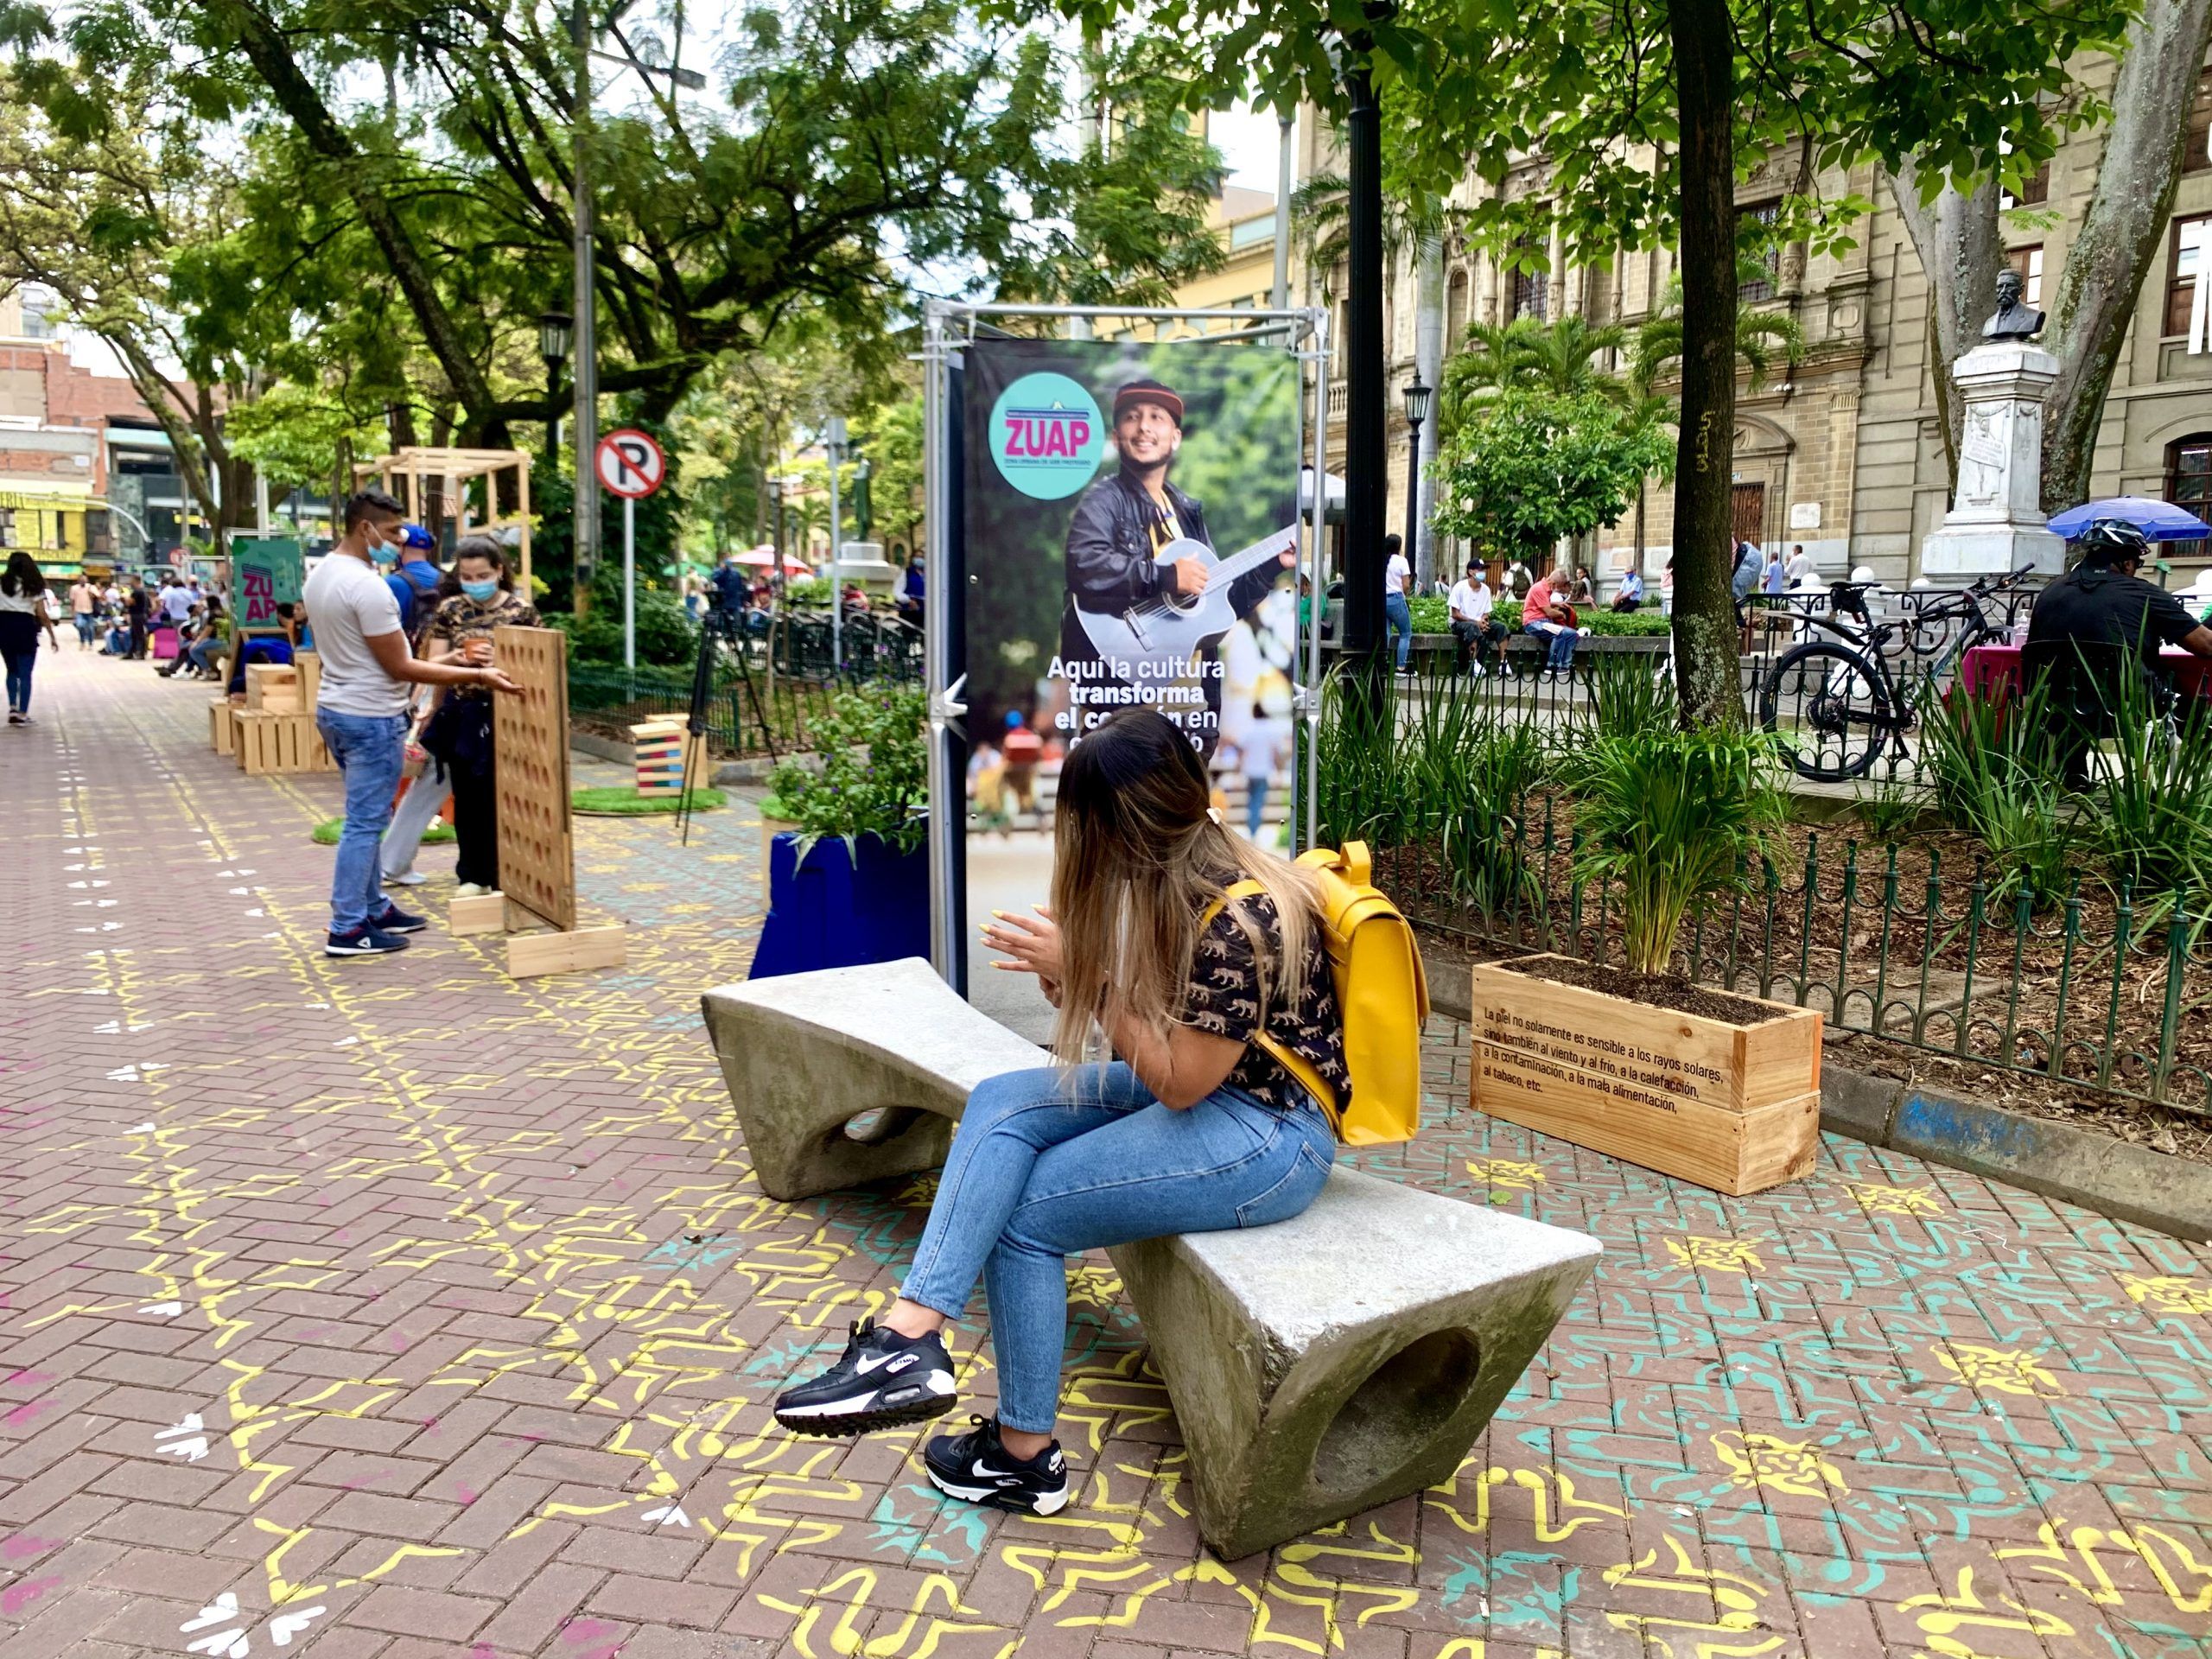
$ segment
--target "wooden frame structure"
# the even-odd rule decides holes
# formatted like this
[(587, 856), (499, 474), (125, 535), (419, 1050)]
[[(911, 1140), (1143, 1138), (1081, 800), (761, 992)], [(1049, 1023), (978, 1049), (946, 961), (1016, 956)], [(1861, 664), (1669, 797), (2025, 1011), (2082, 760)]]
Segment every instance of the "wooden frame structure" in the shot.
[(620, 966), (626, 961), (626, 931), (620, 921), (580, 926), (575, 885), (569, 770), (565, 635), (555, 629), (499, 626), (493, 632), (494, 661), (521, 690), (493, 699), (501, 890), (451, 901), (448, 930), (457, 936), (506, 932), (506, 969), (511, 977)]
[[(531, 565), (531, 455), (523, 450), (409, 447), (353, 466), (355, 488), (374, 483), (398, 499), (412, 519), (436, 534), (441, 523), (451, 522), (454, 541), (472, 533), (494, 534), (514, 528), (518, 533), (518, 575), (521, 592), (530, 594)], [(486, 480), (485, 518), (473, 520), (468, 511), (467, 485), (478, 479)], [(501, 514), (499, 505), (503, 475), (512, 474), (515, 504), (512, 513)], [(433, 485), (438, 486), (442, 509), (433, 524), (427, 505)]]

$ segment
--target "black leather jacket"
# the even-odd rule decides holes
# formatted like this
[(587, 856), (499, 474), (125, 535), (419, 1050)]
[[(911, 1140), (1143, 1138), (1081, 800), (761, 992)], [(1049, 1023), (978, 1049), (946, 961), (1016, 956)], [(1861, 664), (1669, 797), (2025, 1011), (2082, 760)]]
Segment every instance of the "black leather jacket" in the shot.
[[(1066, 586), (1073, 604), (1084, 610), (1115, 613), (1159, 592), (1163, 568), (1158, 563), (1152, 536), (1157, 509), (1141, 486), (1120, 472), (1091, 485), (1077, 504), (1070, 524), (1065, 551)], [(1163, 489), (1184, 537), (1212, 546), (1201, 504), (1167, 483)]]

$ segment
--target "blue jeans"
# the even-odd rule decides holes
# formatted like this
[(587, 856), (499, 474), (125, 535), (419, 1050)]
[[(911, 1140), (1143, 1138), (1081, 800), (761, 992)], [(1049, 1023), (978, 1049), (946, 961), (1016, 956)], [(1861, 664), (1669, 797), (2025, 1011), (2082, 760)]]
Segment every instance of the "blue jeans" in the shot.
[(73, 613), (73, 622), (82, 646), (89, 647), (94, 643), (97, 620), (94, 615), (89, 613)]
[(1263, 1225), (1299, 1215), (1321, 1191), (1335, 1154), (1334, 1133), (1316, 1103), (1280, 1112), (1226, 1086), (1185, 1111), (1160, 1105), (1126, 1064), (1117, 1064), (1023, 1071), (987, 1079), (972, 1091), (944, 1166), (929, 1220), (902, 1294), (952, 1319), (962, 1319), (979, 1274), (983, 1278), (999, 1375), (999, 1422), (1019, 1432), (1050, 1434), (1055, 1427), (1066, 1324), (1066, 1255), (1170, 1234)]
[(344, 779), (346, 814), (333, 874), (331, 932), (342, 934), (355, 931), (387, 907), (379, 877), (379, 842), (391, 815), (393, 798), (404, 766), (406, 715), (360, 716), (328, 709), (317, 710), (317, 728)]
[(35, 644), (30, 652), (9, 655), (5, 658), (4, 681), (8, 709), (12, 713), (29, 714), (32, 680), (35, 658)]
[(1395, 667), (1402, 671), (1407, 666), (1413, 629), (1408, 601), (1404, 594), (1385, 594), (1386, 615), (1390, 633), (1395, 638)]
[(1554, 623), (1532, 622), (1525, 625), (1523, 632), (1548, 641), (1546, 667), (1555, 670), (1571, 668), (1579, 636), (1576, 631)]

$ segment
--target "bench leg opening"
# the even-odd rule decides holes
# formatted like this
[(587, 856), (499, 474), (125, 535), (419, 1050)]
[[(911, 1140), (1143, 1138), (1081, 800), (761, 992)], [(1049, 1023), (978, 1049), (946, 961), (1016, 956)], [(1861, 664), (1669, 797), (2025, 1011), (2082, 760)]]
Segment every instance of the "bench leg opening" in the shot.
[(918, 1108), (889, 1106), (862, 1110), (832, 1128), (825, 1137), (825, 1146), (834, 1147), (843, 1141), (870, 1147), (887, 1145), (912, 1129), (924, 1117), (932, 1116)]
[(1474, 1332), (1465, 1328), (1431, 1332), (1401, 1348), (1381, 1363), (1353, 1392), (1320, 1437), (1313, 1458), (1313, 1483), (1332, 1496), (1353, 1497), (1373, 1489), (1377, 1482), (1414, 1462), (1462, 1411), (1480, 1381), (1481, 1353)]

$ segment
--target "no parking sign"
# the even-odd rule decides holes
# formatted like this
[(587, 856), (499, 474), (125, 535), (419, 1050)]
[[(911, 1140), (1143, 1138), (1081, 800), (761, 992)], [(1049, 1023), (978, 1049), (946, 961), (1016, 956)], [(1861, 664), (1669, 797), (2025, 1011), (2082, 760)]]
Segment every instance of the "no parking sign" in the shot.
[(649, 434), (632, 429), (620, 429), (603, 435), (594, 451), (594, 465), (600, 481), (607, 491), (626, 499), (637, 499), (655, 493), (666, 475), (665, 455), (658, 444)]
[(624, 657), (626, 670), (635, 668), (634, 501), (657, 491), (666, 474), (665, 455), (655, 438), (636, 429), (619, 429), (602, 436), (594, 451), (594, 469), (601, 486), (624, 501)]

